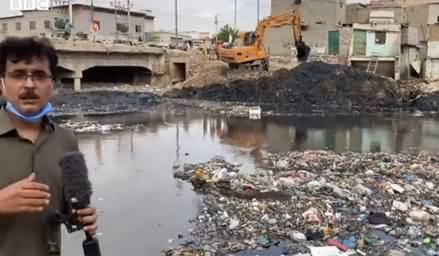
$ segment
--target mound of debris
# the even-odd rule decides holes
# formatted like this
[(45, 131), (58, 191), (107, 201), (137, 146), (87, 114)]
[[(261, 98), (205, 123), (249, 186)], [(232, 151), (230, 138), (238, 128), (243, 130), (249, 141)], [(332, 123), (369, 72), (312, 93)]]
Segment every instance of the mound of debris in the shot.
[[(322, 151), (265, 154), (265, 166), (251, 174), (240, 173), (239, 166), (230, 164), (218, 158), (206, 163), (191, 165), (185, 165), (184, 170), (176, 172), (175, 177), (192, 183), (193, 187), (204, 195), (199, 214), (193, 221), (195, 227), (182, 243), (163, 253), (170, 256), (193, 255), (304, 255), (320, 256), (333, 255), (439, 255), (439, 191), (438, 182), (439, 154), (421, 153), (416, 154), (360, 153), (348, 153), (338, 154)], [(279, 253), (266, 253), (269, 248), (282, 245)]]
[(280, 70), (274, 73), (272, 77), (265, 77), (254, 80), (237, 80), (224, 84), (215, 84), (201, 88), (185, 88), (181, 90), (168, 92), (166, 96), (218, 101), (245, 102), (261, 105), (266, 109), (272, 107), (276, 110), (285, 110), (289, 112), (302, 112), (334, 110), (367, 112), (381, 111), (400, 107), (397, 84), (393, 80), (355, 69), (349, 66), (328, 64), (321, 62), (304, 63), (292, 70)]
[(150, 93), (136, 92), (108, 91), (101, 90), (97, 91), (87, 91), (81, 92), (65, 91), (61, 91), (54, 96), (51, 101), (55, 108), (57, 115), (82, 114), (106, 114), (119, 113), (136, 112), (144, 110), (159, 103), (159, 98), (155, 95)]
[(421, 111), (435, 111), (435, 112), (439, 111), (439, 93), (437, 90), (436, 92), (432, 92), (424, 95), (421, 96), (423, 97), (417, 97), (413, 102), (417, 109)]

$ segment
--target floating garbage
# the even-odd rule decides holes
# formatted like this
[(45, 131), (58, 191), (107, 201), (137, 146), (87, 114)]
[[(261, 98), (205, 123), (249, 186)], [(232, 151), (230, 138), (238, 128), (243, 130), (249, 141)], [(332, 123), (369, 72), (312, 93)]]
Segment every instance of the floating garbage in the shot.
[(66, 128), (73, 130), (77, 133), (101, 133), (103, 134), (116, 131), (121, 131), (125, 129), (125, 126), (122, 124), (100, 124), (96, 122), (90, 121), (75, 121), (69, 120), (66, 122), (61, 124), (60, 126)]
[[(317, 255), (439, 255), (439, 161), (439, 155), (423, 152), (416, 154), (363, 153), (347, 153), (339, 154), (323, 151), (308, 151), (277, 154), (264, 153), (262, 165), (251, 173), (240, 173), (240, 166), (231, 164), (221, 159), (214, 159), (206, 163), (194, 164), (185, 164), (182, 169), (175, 173), (175, 177), (192, 183), (195, 191), (202, 194), (202, 205), (197, 216), (189, 221), (195, 226), (185, 237), (187, 241), (179, 244), (172, 244), (168, 250), (164, 251), (164, 255)], [(273, 254), (272, 247), (283, 244), (282, 250), (277, 249), (278, 254)]]

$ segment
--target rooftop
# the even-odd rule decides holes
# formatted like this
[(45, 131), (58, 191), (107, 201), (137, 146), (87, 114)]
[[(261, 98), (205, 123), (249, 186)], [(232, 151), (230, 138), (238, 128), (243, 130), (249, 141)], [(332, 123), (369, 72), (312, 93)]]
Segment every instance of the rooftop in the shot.
[[(124, 6), (119, 0), (115, 5), (113, 1), (99, 0), (94, 0), (93, 8), (96, 10), (113, 10), (113, 11), (117, 9), (120, 14), (129, 12), (126, 4)], [(135, 9), (132, 5), (130, 9), (130, 14), (141, 15), (145, 16), (145, 18), (152, 19), (156, 18), (152, 14), (152, 10), (141, 9)], [(52, 8), (67, 7), (68, 5), (68, 0), (52, 0)], [(72, 0), (72, 6), (83, 6), (91, 8), (90, 1), (82, 0)], [(5, 19), (10, 18), (21, 17), (24, 15), (19, 13), (19, 14), (0, 17), (0, 19)], [(37, 10), (28, 10), (22, 12), (28, 12), (35, 11)]]

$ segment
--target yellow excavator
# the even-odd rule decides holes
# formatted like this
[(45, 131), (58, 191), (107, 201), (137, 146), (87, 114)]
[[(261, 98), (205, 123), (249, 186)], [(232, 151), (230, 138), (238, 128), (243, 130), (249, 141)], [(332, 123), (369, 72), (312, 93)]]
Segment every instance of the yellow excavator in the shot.
[(295, 11), (291, 11), (284, 14), (268, 17), (259, 22), (255, 32), (241, 32), (239, 36), (240, 37), (238, 46), (234, 46), (230, 48), (221, 48), (218, 50), (220, 59), (228, 64), (231, 69), (237, 69), (240, 65), (249, 64), (251, 65), (258, 62), (261, 64), (264, 70), (269, 70), (269, 56), (263, 47), (263, 42), (266, 31), (270, 28), (276, 28), (286, 26), (292, 26), (293, 30), (293, 38), (297, 52), (297, 59), (300, 61), (306, 61), (309, 55), (310, 49), (302, 40), (301, 29), (301, 18)]

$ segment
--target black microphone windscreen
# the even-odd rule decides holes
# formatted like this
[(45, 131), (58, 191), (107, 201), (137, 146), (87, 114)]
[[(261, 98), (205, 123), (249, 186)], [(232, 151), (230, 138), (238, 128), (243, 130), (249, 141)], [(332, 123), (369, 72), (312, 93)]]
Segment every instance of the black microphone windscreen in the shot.
[(70, 152), (63, 157), (59, 162), (62, 172), (62, 177), (64, 193), (64, 197), (69, 202), (72, 198), (76, 198), (79, 208), (86, 208), (90, 203), (90, 199), (92, 192), (91, 184), (88, 178), (88, 171), (84, 157), (80, 152)]

